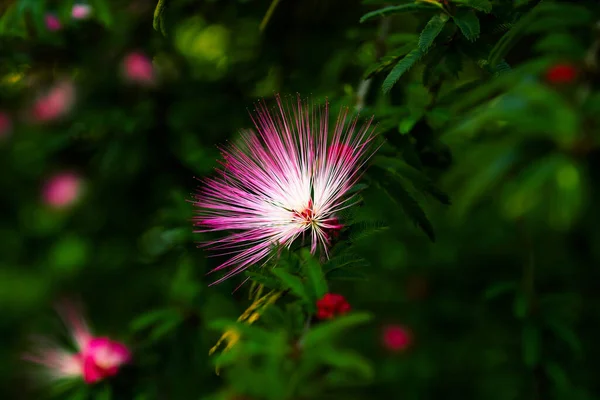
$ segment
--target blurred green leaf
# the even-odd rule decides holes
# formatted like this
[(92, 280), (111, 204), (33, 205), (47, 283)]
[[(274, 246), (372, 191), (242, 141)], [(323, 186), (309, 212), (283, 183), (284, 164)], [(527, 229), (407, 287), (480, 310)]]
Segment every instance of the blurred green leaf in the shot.
[(311, 294), (311, 304), (313, 304), (325, 294), (328, 290), (328, 286), (321, 266), (317, 260), (313, 257), (306, 248), (302, 252), (304, 274), (307, 278), (308, 287)]
[(374, 378), (374, 370), (369, 361), (358, 354), (354, 352), (331, 348), (328, 349), (320, 350), (319, 355), (320, 360), (326, 364), (339, 369), (350, 370), (355, 372), (363, 379), (369, 380)]
[(541, 348), (540, 339), (540, 334), (538, 328), (530, 324), (526, 324), (523, 329), (522, 337), (523, 353), (523, 360), (526, 366), (531, 368), (537, 365), (539, 361), (540, 357)]
[(484, 298), (487, 300), (491, 300), (503, 294), (511, 292), (516, 290), (517, 286), (515, 282), (498, 282), (489, 287), (484, 293)]
[(90, 0), (90, 4), (91, 4), (93, 8), (95, 13), (100, 21), (108, 28), (112, 28), (113, 22), (113, 15), (107, 0)]
[(571, 350), (576, 356), (580, 357), (583, 353), (581, 342), (577, 334), (573, 331), (571, 327), (564, 322), (557, 319), (551, 315), (545, 315), (545, 321), (546, 325), (555, 336), (569, 346)]
[(300, 278), (289, 273), (280, 268), (274, 268), (272, 271), (274, 275), (278, 277), (286, 288), (290, 289), (293, 293), (305, 302), (310, 303), (311, 299), (308, 293), (304, 284)]
[(50, 251), (49, 258), (49, 263), (57, 272), (66, 273), (70, 273), (84, 266), (87, 261), (89, 252), (89, 245), (84, 239), (74, 236), (65, 236), (54, 245)]
[(308, 349), (333, 340), (351, 328), (365, 323), (371, 320), (372, 316), (367, 313), (351, 313), (338, 317), (334, 320), (322, 322), (318, 325), (313, 327), (303, 336), (302, 341), (304, 348)]

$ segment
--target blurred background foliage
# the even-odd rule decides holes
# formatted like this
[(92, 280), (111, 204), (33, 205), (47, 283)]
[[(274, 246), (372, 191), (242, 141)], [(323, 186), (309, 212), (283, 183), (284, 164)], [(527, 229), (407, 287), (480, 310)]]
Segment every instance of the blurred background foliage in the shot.
[[(51, 394), (32, 385), (20, 356), (31, 332), (62, 332), (50, 308), (57, 297), (74, 296), (82, 301), (95, 329), (131, 344), (136, 361), (112, 381), (54, 398), (141, 399), (457, 398), (586, 400), (600, 398), (597, 367), (600, 306), (597, 292), (600, 234), (598, 211), (600, 94), (599, 85), (600, 7), (597, 1), (458, 0), (384, 1), (369, 0), (241, 1), (151, 0), (89, 0), (90, 16), (74, 18), (72, 0), (5, 0), (0, 5), (0, 199), (3, 211), (0, 222), (1, 398), (12, 400), (42, 398)], [(248, 112), (259, 97), (271, 103), (275, 93), (302, 95), (322, 104), (327, 97), (334, 112), (344, 105), (376, 119), (383, 144), (364, 179), (361, 205), (344, 217), (347, 226), (324, 268), (327, 283), (306, 254), (290, 254), (279, 274), (253, 270), (250, 276), (270, 289), (292, 288), (290, 295), (265, 311), (259, 324), (237, 326), (248, 341), (216, 357), (224, 373), (215, 375), (215, 357), (207, 352), (249, 305), (250, 283), (232, 294), (242, 278), (209, 287), (214, 275), (204, 276), (219, 263), (194, 244), (207, 238), (192, 232), (192, 192), (217, 165), (218, 147), (252, 124)], [(305, 324), (315, 300), (327, 290), (345, 295), (356, 312), (310, 329)], [(406, 352), (392, 352), (382, 341), (383, 328), (398, 323), (413, 333), (414, 341)], [(77, 197), (65, 207), (50, 199), (49, 186), (63, 174), (75, 177)], [(135, 80), (129, 60), (142, 60)], [(144, 70), (144, 56), (151, 60), (151, 70)]]

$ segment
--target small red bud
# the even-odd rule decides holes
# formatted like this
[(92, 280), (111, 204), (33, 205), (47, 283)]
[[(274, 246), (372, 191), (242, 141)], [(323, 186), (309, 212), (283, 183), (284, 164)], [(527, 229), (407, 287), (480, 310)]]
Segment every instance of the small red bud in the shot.
[(351, 310), (351, 306), (342, 295), (331, 293), (327, 293), (316, 303), (317, 309), (316, 315), (318, 319), (331, 319), (339, 315), (343, 315)]
[(549, 83), (556, 84), (564, 84), (573, 82), (577, 78), (578, 74), (578, 68), (571, 64), (557, 64), (549, 68), (546, 72), (546, 79)]

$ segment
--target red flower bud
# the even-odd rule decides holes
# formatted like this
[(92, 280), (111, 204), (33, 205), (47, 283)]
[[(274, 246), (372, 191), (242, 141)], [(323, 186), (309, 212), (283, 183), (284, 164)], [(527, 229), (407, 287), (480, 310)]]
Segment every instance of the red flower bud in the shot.
[(574, 81), (577, 77), (578, 73), (578, 69), (574, 65), (568, 64), (557, 64), (549, 68), (546, 72), (546, 79), (549, 83), (556, 84), (561, 84), (570, 83)]
[(331, 319), (339, 315), (345, 314), (351, 310), (351, 306), (342, 295), (331, 293), (327, 293), (316, 303), (317, 307), (317, 311), (316, 316), (320, 319)]
[(398, 352), (406, 350), (412, 343), (412, 334), (410, 330), (404, 326), (400, 325), (390, 325), (385, 327), (383, 331), (383, 343), (385, 348), (393, 352)]

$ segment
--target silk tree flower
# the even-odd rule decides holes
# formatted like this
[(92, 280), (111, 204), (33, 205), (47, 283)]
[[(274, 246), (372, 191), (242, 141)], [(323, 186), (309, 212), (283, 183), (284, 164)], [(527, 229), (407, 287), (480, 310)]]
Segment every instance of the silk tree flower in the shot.
[(35, 101), (31, 111), (31, 115), (34, 122), (43, 123), (53, 121), (62, 117), (69, 113), (75, 104), (76, 89), (74, 84), (69, 80), (62, 80), (57, 83), (46, 92), (41, 94)]
[(385, 348), (393, 352), (400, 352), (405, 350), (410, 347), (413, 341), (413, 336), (409, 328), (402, 325), (393, 324), (385, 327), (382, 334), (382, 341)]
[(12, 124), (10, 116), (5, 112), (0, 110), (0, 139), (1, 139), (9, 135), (12, 129)]
[(222, 151), (223, 160), (215, 178), (207, 178), (196, 196), (194, 204), (198, 215), (193, 219), (198, 232), (230, 232), (225, 237), (203, 244), (207, 248), (232, 256), (212, 271), (229, 270), (216, 284), (242, 271), (255, 264), (268, 261), (273, 246), (281, 245), (289, 248), (296, 239), (308, 236), (312, 254), (322, 247), (326, 255), (333, 235), (343, 227), (338, 220), (339, 212), (355, 203), (348, 192), (361, 176), (361, 169), (373, 152), (371, 144), (374, 137), (370, 120), (360, 127), (356, 126), (358, 118), (348, 119), (348, 109), (341, 110), (332, 133), (329, 128), (329, 107), (310, 107), (298, 97), (296, 104), (284, 104), (277, 95), (277, 108), (270, 112), (262, 102), (253, 118), (256, 129), (243, 131), (240, 144), (230, 146)]
[(67, 208), (77, 202), (81, 194), (83, 185), (82, 178), (77, 174), (70, 172), (62, 172), (50, 177), (45, 183), (42, 190), (42, 196), (44, 203), (53, 208), (60, 209)]
[(41, 366), (45, 376), (53, 380), (73, 379), (82, 378), (87, 385), (95, 383), (117, 374), (120, 368), (131, 360), (131, 354), (129, 350), (124, 344), (105, 337), (97, 337), (93, 336), (85, 321), (71, 305), (65, 305), (58, 310), (69, 330), (76, 349), (75, 352), (66, 349), (46, 338), (38, 338), (30, 352), (24, 355), (23, 359)]
[(72, 8), (72, 17), (73, 19), (77, 19), (79, 20), (88, 18), (91, 14), (92, 10), (91, 6), (87, 4), (75, 4)]
[(49, 31), (54, 32), (59, 31), (62, 27), (62, 25), (59, 19), (56, 15), (50, 14), (46, 14), (44, 18), (44, 20), (46, 27)]
[(147, 86), (153, 85), (156, 81), (156, 75), (154, 67), (151, 60), (144, 54), (140, 52), (131, 52), (123, 59), (122, 66), (122, 72), (125, 79), (129, 82)]

